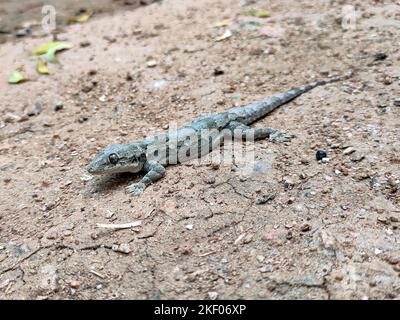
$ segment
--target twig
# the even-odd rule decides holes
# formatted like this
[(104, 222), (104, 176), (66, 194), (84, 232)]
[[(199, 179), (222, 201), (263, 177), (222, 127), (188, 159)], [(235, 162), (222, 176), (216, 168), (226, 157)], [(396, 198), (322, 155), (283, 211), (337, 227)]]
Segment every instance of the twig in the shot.
[(101, 279), (105, 279), (106, 277), (100, 273), (97, 272), (93, 270), (90, 270), (90, 274), (91, 273), (101, 278)]
[(116, 229), (114, 230), (123, 229), (127, 229), (135, 227), (140, 226), (142, 222), (141, 220), (140, 220), (129, 223), (121, 224), (97, 224), (97, 227), (99, 228)]
[(213, 250), (215, 251), (212, 251), (198, 255), (196, 256), (199, 257), (204, 257), (208, 256), (217, 252), (218, 251)]

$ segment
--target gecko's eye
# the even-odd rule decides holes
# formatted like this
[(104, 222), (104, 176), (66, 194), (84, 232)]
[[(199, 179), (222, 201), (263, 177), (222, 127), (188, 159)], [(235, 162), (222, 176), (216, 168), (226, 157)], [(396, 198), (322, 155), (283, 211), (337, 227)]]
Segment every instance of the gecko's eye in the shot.
[(109, 160), (111, 164), (117, 164), (119, 160), (119, 158), (117, 154), (110, 154), (109, 156)]

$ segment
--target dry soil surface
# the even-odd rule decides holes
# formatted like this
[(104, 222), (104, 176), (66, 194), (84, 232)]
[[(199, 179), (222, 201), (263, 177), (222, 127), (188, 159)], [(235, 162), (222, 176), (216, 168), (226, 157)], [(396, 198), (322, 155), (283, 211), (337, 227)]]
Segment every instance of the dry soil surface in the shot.
[[(38, 76), (34, 70), (36, 58), (29, 53), (52, 37), (25, 38), (17, 42), (6, 42), (0, 46), (0, 171), (0, 297), (11, 299), (194, 299), (395, 299), (400, 297), (400, 190), (400, 106), (399, 86), (400, 74), (400, 9), (398, 1), (353, 1), (357, 14), (355, 29), (347, 30), (340, 24), (344, 1), (307, 1), (171, 0), (100, 18), (66, 28), (59, 38), (73, 43), (75, 47), (59, 54), (60, 64), (50, 66), (50, 76)], [(125, 187), (139, 177), (128, 174), (94, 177), (85, 172), (87, 165), (102, 146), (139, 139), (167, 129), (173, 123), (183, 125), (200, 114), (219, 111), (256, 100), (314, 80), (346, 73), (351, 68), (355, 75), (349, 80), (317, 88), (262, 119), (254, 126), (286, 129), (297, 136), (290, 143), (282, 144), (260, 141), (255, 143), (256, 165), (218, 164), (207, 160), (169, 167), (165, 178), (147, 189), (139, 199), (125, 193)], [(20, 66), (32, 81), (16, 85), (6, 84), (9, 73)], [(99, 229), (98, 223), (118, 224), (139, 221), (141, 226), (120, 230)], [(257, 18), (244, 13), (245, 8), (263, 8), (273, 13), (271, 18)], [(314, 154), (321, 149), (327, 152), (330, 161), (317, 161)], [(229, 27), (233, 34), (225, 40), (215, 42)], [(215, 22), (233, 19), (229, 26), (215, 27)], [(388, 58), (375, 61), (375, 53), (385, 52)]]
[(110, 14), (121, 10), (131, 10), (143, 5), (149, 4), (156, 1), (152, 0), (53, 0), (49, 1), (39, 0), (0, 0), (0, 44), (13, 37), (36, 36), (43, 35), (44, 31), (41, 27), (41, 23), (44, 16), (48, 11), (44, 6), (52, 5), (56, 11), (57, 31), (61, 31), (68, 23), (69, 18), (75, 15), (78, 15), (84, 12), (94, 14), (98, 16), (104, 13)]

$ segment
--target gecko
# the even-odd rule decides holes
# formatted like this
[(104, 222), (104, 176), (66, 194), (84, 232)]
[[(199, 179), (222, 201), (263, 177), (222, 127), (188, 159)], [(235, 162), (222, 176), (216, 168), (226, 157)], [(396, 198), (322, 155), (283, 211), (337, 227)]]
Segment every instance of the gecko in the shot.
[[(126, 188), (127, 192), (136, 196), (140, 196), (148, 186), (164, 177), (166, 173), (165, 167), (172, 164), (176, 164), (196, 158), (200, 158), (222, 144), (227, 131), (237, 135), (250, 136), (254, 139), (268, 139), (273, 142), (280, 143), (290, 141), (294, 136), (286, 131), (282, 131), (272, 128), (253, 128), (249, 125), (264, 117), (277, 108), (293, 100), (299, 96), (317, 87), (350, 78), (353, 72), (350, 72), (344, 76), (335, 77), (310, 83), (270, 97), (242, 106), (232, 108), (224, 112), (201, 116), (195, 119), (190, 123), (172, 132), (165, 133), (141, 140), (122, 144), (112, 144), (102, 149), (89, 165), (87, 169), (90, 174), (109, 174), (125, 172), (137, 173), (141, 172), (146, 173), (139, 182), (131, 184)], [(203, 134), (204, 130), (212, 135), (208, 137)]]

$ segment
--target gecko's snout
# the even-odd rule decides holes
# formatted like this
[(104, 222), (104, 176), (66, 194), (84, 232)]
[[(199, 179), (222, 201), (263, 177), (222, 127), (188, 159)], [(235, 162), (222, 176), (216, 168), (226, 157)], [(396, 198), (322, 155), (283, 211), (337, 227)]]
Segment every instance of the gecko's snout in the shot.
[(88, 174), (89, 173), (94, 174), (95, 173), (95, 169), (89, 164), (87, 167)]
[(94, 170), (90, 165), (87, 167), (87, 171), (90, 173), (94, 173)]
[(87, 169), (88, 173), (93, 174), (95, 174), (99, 173), (99, 170), (95, 168), (97, 168), (95, 161), (92, 161), (87, 167)]

